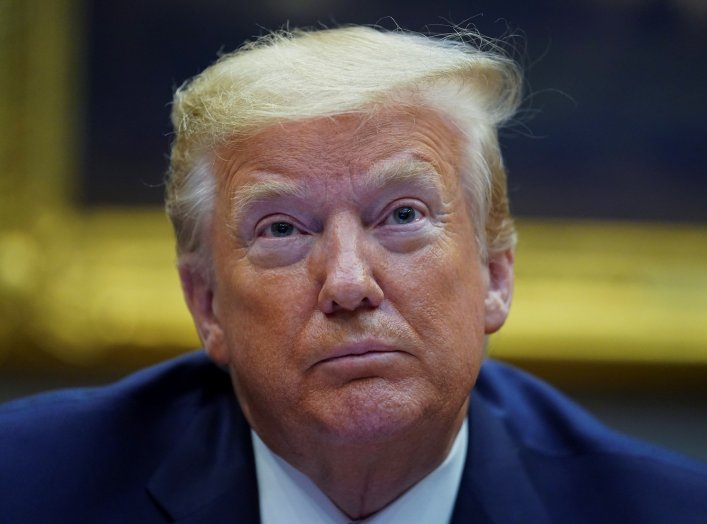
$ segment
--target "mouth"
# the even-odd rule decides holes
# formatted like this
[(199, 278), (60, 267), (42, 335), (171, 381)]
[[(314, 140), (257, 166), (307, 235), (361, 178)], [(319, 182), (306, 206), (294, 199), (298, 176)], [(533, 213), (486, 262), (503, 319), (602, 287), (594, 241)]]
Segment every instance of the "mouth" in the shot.
[(363, 341), (361, 342), (349, 343), (338, 346), (334, 348), (328, 353), (326, 357), (318, 361), (317, 365), (322, 364), (349, 361), (379, 360), (384, 359), (395, 354), (406, 353), (391, 345), (377, 341)]
[(328, 347), (325, 353), (318, 355), (318, 360), (310, 369), (318, 379), (340, 388), (346, 384), (360, 384), (362, 379), (373, 380), (396, 381), (408, 377), (415, 372), (414, 364), (415, 360), (413, 353), (401, 348), (400, 341), (367, 338), (362, 340), (348, 341)]

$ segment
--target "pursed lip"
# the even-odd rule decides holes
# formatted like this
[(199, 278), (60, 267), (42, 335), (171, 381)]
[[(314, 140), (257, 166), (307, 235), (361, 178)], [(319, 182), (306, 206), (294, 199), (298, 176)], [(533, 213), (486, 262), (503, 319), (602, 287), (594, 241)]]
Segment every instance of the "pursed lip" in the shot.
[(350, 342), (335, 346), (332, 350), (327, 352), (326, 356), (318, 361), (315, 365), (322, 364), (344, 358), (349, 357), (356, 357), (363, 356), (367, 354), (378, 353), (405, 353), (393, 345), (377, 340), (366, 340), (362, 341)]

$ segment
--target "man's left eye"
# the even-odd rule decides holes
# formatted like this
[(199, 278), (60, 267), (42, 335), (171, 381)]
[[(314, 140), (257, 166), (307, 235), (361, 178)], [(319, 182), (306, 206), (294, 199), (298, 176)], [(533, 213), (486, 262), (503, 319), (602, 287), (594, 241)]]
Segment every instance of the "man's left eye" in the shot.
[(414, 222), (418, 219), (418, 215), (417, 211), (413, 208), (409, 206), (402, 206), (393, 210), (390, 216), (396, 224), (406, 224)]

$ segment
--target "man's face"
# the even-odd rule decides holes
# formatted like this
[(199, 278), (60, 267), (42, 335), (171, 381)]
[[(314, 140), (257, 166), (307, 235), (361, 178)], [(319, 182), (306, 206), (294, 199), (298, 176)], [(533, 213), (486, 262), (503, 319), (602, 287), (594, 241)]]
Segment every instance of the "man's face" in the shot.
[(184, 274), (186, 295), (210, 358), (230, 368), (237, 396), (251, 425), (273, 449), (280, 450), (324, 438), (334, 442), (363, 444), (416, 430), (424, 420), (452, 426), (464, 419), (467, 396), (475, 381), (482, 358), (485, 333), (496, 331), (506, 317), (512, 274), (510, 252), (491, 260), (497, 270), (481, 261), (475, 242), (475, 231), (460, 182), (462, 140), (443, 118), (431, 111), (390, 111), (366, 119), (350, 115), (277, 125), (219, 151), (215, 169), (219, 182), (211, 232), (214, 277), (210, 282)]

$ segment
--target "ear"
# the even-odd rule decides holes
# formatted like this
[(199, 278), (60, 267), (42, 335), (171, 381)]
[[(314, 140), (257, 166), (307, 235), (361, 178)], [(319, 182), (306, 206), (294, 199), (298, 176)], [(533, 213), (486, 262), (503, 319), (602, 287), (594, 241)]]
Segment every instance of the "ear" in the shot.
[(485, 302), (485, 333), (490, 334), (499, 330), (504, 323), (508, 315), (512, 297), (514, 274), (513, 270), (514, 264), (514, 254), (512, 249), (508, 249), (499, 253), (489, 256), (488, 267), (489, 280), (486, 293)]
[(214, 305), (214, 292), (213, 279), (208, 276), (205, 271), (196, 269), (190, 264), (179, 265), (179, 274), (184, 297), (193, 319), (200, 339), (210, 358), (215, 362), (222, 365), (227, 365), (229, 361), (229, 356), (222, 327)]

